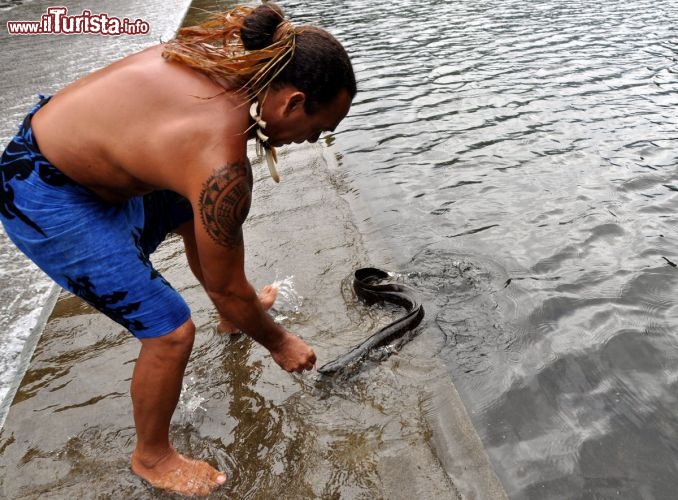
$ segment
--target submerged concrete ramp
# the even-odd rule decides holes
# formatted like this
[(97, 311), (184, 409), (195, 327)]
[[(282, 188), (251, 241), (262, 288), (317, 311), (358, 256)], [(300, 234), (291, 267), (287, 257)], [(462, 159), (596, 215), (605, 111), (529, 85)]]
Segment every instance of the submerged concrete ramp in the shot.
[[(180, 240), (171, 237), (154, 255), (154, 264), (190, 304), (198, 330), (195, 348), (186, 374), (184, 391), (172, 425), (172, 440), (181, 452), (206, 460), (228, 473), (229, 483), (211, 496), (215, 498), (435, 498), (488, 499), (505, 497), (452, 383), (435, 383), (447, 375), (435, 361), (396, 355), (380, 363), (368, 363), (359, 375), (345, 381), (320, 380), (317, 373), (289, 375), (280, 370), (264, 349), (245, 337), (225, 338), (214, 332), (216, 316), (205, 295), (187, 267)], [(135, 443), (129, 386), (139, 345), (125, 330), (67, 293), (62, 293), (48, 322), (0, 434), (0, 498), (164, 498), (166, 494), (155, 491), (131, 473), (128, 460)], [(264, 165), (255, 162), (255, 189), (252, 209), (244, 230), (249, 278), (258, 287), (277, 278), (294, 277), (294, 290), (302, 296), (297, 310), (274, 311), (281, 323), (307, 340), (316, 349), (320, 364), (345, 351), (374, 325), (364, 318), (349, 285), (353, 268), (368, 264), (380, 265), (378, 256), (367, 256), (348, 204), (339, 193), (345, 190), (335, 164), (329, 168), (321, 146), (307, 145), (281, 155), (281, 184), (273, 184)]]

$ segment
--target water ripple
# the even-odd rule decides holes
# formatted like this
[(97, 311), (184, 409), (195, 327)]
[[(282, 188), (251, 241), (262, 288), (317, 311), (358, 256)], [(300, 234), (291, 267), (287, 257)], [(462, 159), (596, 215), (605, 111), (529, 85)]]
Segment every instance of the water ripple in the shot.
[[(401, 2), (351, 0), (343, 2), (302, 2), (309, 20), (315, 9), (346, 44), (357, 68), (360, 90), (350, 114), (335, 136), (352, 189), (371, 207), (370, 224), (388, 235), (393, 252), (414, 272), (422, 271), (420, 286), (431, 291), (438, 334), (437, 355), (446, 359), (511, 498), (556, 498), (621, 494), (627, 498), (664, 497), (676, 488), (676, 452), (670, 438), (678, 434), (676, 398), (670, 394), (678, 376), (671, 360), (677, 356), (678, 305), (676, 300), (678, 249), (678, 185), (676, 145), (678, 124), (678, 4), (671, 1), (582, 2), (498, 0), (490, 2)], [(470, 269), (484, 269), (490, 257), (502, 280), (466, 282), (451, 262), (461, 261)]]

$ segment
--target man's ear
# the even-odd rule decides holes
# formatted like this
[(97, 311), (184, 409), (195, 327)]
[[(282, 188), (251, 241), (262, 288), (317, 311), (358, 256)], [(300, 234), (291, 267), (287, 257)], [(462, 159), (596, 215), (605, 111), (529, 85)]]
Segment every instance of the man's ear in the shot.
[(305, 101), (305, 94), (300, 91), (295, 91), (287, 96), (285, 110), (287, 114), (288, 114), (299, 109), (303, 109)]

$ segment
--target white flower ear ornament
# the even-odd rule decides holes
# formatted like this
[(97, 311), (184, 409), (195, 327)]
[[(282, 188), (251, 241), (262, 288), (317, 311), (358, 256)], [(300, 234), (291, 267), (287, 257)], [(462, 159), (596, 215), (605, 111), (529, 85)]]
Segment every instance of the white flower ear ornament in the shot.
[(250, 114), (256, 125), (256, 136), (255, 140), (256, 146), (256, 152), (259, 157), (263, 156), (265, 154), (271, 177), (276, 183), (280, 183), (280, 177), (277, 170), (277, 156), (276, 149), (268, 143), (269, 137), (264, 134), (263, 131), (266, 127), (266, 123), (258, 112), (258, 100), (252, 103), (250, 110)]

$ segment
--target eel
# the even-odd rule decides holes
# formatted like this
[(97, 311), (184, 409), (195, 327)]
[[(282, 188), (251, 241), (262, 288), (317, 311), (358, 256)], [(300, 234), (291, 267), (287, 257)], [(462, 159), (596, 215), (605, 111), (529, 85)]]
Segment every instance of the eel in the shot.
[(331, 376), (343, 371), (348, 367), (352, 367), (366, 358), (373, 350), (391, 343), (401, 338), (420, 323), (424, 316), (424, 310), (417, 292), (412, 288), (406, 285), (395, 283), (378, 283), (390, 277), (388, 273), (380, 269), (367, 267), (356, 270), (354, 274), (353, 287), (356, 295), (369, 304), (380, 302), (389, 302), (404, 307), (407, 311), (405, 315), (385, 326), (351, 349), (346, 353), (320, 367), (317, 371), (324, 375)]

